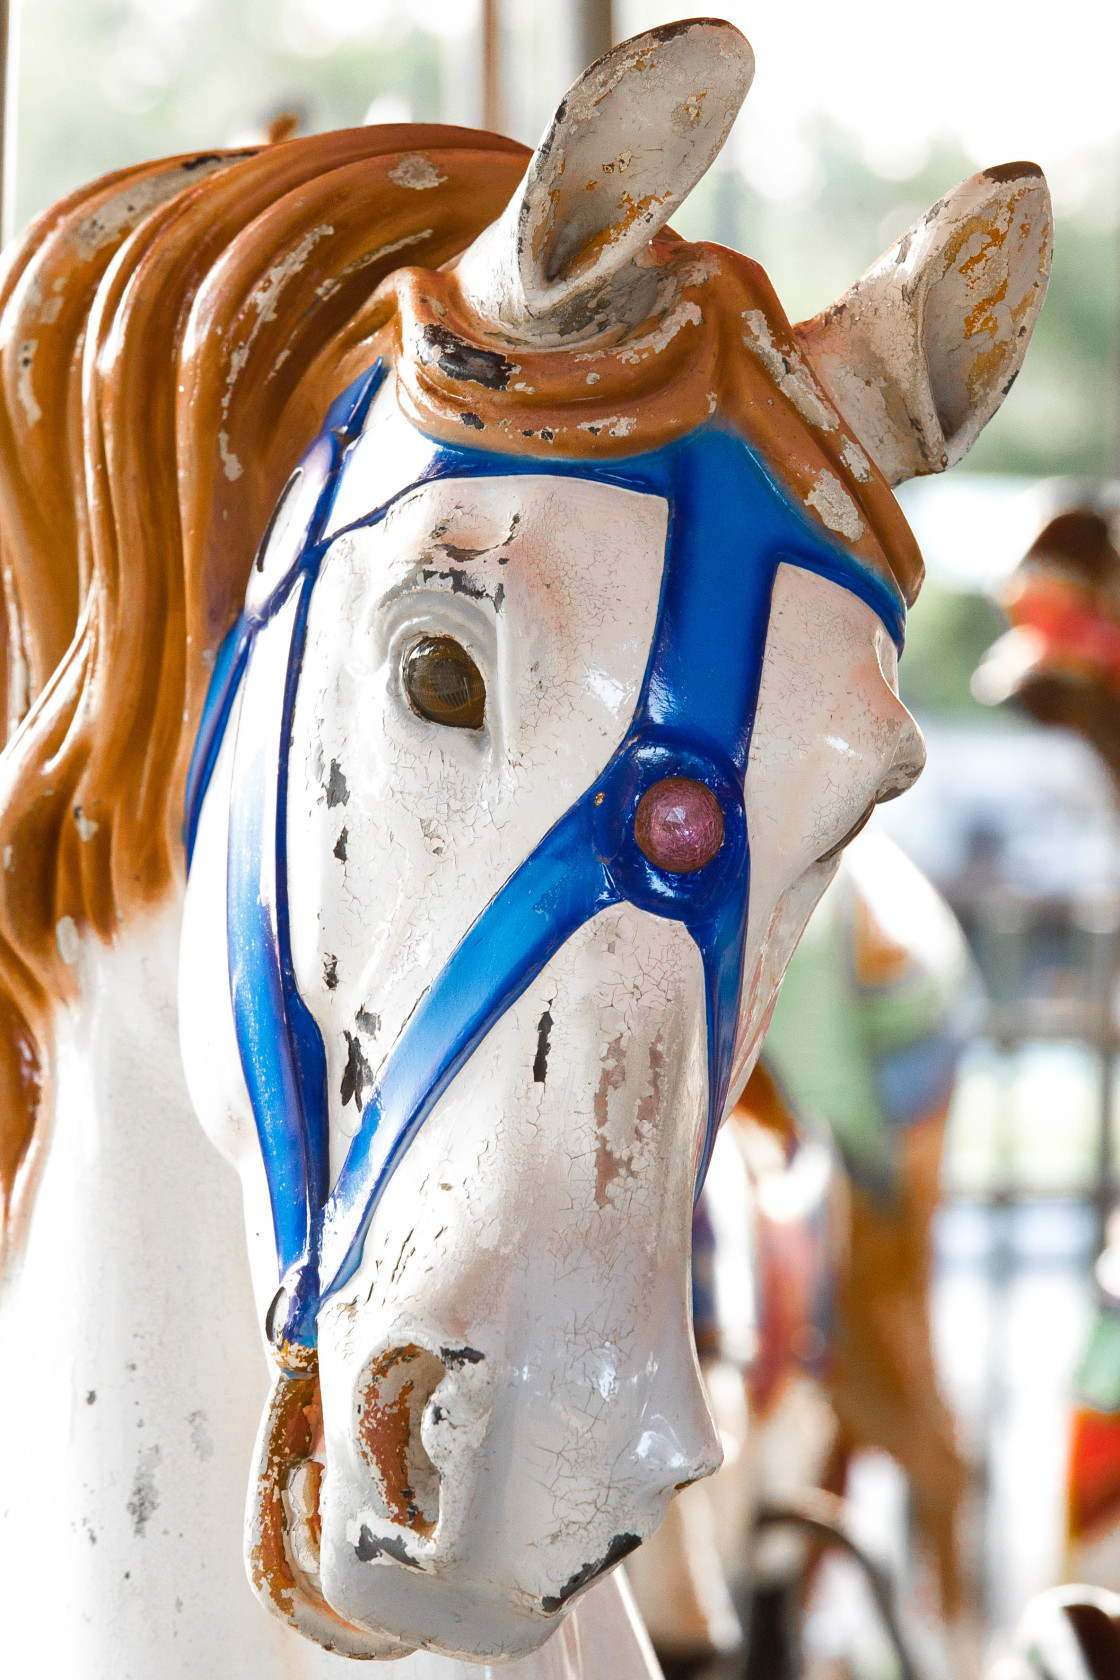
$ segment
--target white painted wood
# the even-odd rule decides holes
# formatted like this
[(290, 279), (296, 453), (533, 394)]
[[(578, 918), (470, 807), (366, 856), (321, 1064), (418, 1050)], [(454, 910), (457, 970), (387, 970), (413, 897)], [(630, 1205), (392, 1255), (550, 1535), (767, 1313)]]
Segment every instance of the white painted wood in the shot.
[[(359, 1271), (319, 1318), (324, 1425), (321, 1554), (295, 1523), (295, 1543), (328, 1603), (383, 1653), (386, 1639), (427, 1641), (476, 1658), (529, 1651), (554, 1625), (542, 1603), (609, 1550), (616, 1535), (654, 1532), (678, 1484), (709, 1473), (719, 1458), (693, 1358), (686, 1299), (693, 1168), (706, 1109), (703, 985), (698, 953), (681, 925), (625, 907), (603, 912), (572, 938), (493, 1029), (426, 1120), (375, 1215)], [(354, 1045), (374, 1069), (441, 964), (504, 880), (601, 769), (626, 733), (649, 652), (664, 561), (665, 504), (612, 486), (540, 475), (426, 484), (379, 527), (339, 539), (325, 559), (311, 614), (292, 740), (289, 804), (290, 907), (296, 980), (326, 1042), (332, 1149), (336, 1168), (358, 1121)], [(753, 865), (746, 994), (735, 1085), (746, 1080), (789, 952), (836, 865), (820, 861), (883, 789), (905, 784), (922, 764), (921, 739), (895, 693), (894, 648), (872, 610), (844, 588), (786, 565), (779, 572), (746, 785)], [(203, 811), (188, 900), (182, 963), (183, 1045), (193, 1098), (211, 1137), (243, 1173), (261, 1318), (276, 1287), (269, 1212), (230, 1020), (224, 950), (225, 815), (232, 755), (228, 743)], [(431, 1476), (430, 1532), (394, 1520), (392, 1490), (373, 1478), (358, 1436), (359, 1409), (375, 1363), (401, 1348), (423, 1349), (434, 1373), (409, 1427)], [(420, 636), (452, 635), (472, 653), (488, 687), (485, 729), (454, 731), (416, 717), (401, 688), (401, 658)], [(394, 426), (390, 390), (373, 422), (381, 447), (354, 462), (371, 506), (385, 499)], [(403, 1549), (419, 1567), (359, 1556), (363, 1528)], [(549, 1015), (549, 1076), (538, 1079), (541, 1021)], [(464, 1346), (483, 1356), (463, 1362), (440, 1352)]]
[(618, 46), (584, 73), (561, 103), (506, 211), (460, 259), (458, 270), (466, 298), (483, 320), (495, 323), (508, 338), (558, 343), (644, 319), (653, 304), (659, 278), (641, 266), (648, 241), (663, 227), (717, 156), (754, 78), (754, 54), (748, 42), (729, 22), (698, 18), (648, 32)]
[(941, 471), (961, 460), (998, 409), (1020, 369), (1046, 293), (1052, 249), (1052, 214), (1046, 181), (1036, 165), (1020, 162), (980, 172), (958, 185), (919, 220), (830, 309), (796, 329), (813, 368), (872, 459), (892, 485), (918, 475)]
[[(58, 1099), (53, 1132), (22, 1263), (8, 1276), (0, 1304), (0, 1338), (21, 1353), (0, 1395), (0, 1427), (10, 1445), (0, 1485), (0, 1563), (3, 1672), (34, 1680), (321, 1680), (355, 1672), (347, 1661), (304, 1641), (265, 1613), (250, 1593), (241, 1553), (246, 1477), (269, 1377), (250, 1287), (239, 1182), (200, 1130), (187, 1096), (179, 1053), (175, 994), (180, 914), (178, 905), (131, 929), (114, 950), (88, 944), (81, 955), (84, 1008), (60, 1020)], [(566, 1638), (500, 1671), (511, 1680), (648, 1680), (653, 1674), (628, 1600), (610, 1579), (595, 1590), (585, 1640), (580, 1619)], [(481, 1670), (420, 1652), (391, 1666), (395, 1680), (463, 1680)]]

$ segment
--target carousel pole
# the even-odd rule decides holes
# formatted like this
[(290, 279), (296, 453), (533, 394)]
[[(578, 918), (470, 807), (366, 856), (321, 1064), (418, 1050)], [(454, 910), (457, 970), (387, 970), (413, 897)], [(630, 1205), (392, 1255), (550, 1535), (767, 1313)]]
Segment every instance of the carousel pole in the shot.
[(501, 39), (501, 0), (481, 0), (482, 60), (482, 125), (487, 130), (501, 132), (504, 124), (505, 113), (501, 82), (502, 62)]
[(6, 246), (16, 232), (16, 136), (18, 117), (18, 46), (19, 0), (0, 0), (0, 244)]
[(572, 10), (578, 73), (608, 52), (614, 44), (614, 15), (613, 0), (572, 0)]

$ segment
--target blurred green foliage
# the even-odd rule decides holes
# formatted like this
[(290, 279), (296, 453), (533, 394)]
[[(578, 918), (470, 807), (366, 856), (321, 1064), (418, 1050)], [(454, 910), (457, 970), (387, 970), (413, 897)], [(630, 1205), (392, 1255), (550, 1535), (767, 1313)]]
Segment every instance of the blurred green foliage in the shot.
[[(18, 158), (20, 223), (78, 184), (124, 164), (148, 157), (219, 146), (258, 130), (280, 111), (299, 111), (304, 133), (360, 124), (375, 97), (394, 94), (416, 120), (439, 120), (441, 99), (440, 42), (414, 25), (412, 6), (320, 7), (317, 0), (37, 0), (22, 7)], [(324, 28), (328, 16), (346, 10), (357, 17), (349, 33)]]
[(979, 593), (951, 590), (928, 578), (908, 618), (905, 650), (899, 665), (900, 695), (909, 709), (919, 715), (934, 713), (982, 722), (989, 727), (1014, 720), (1007, 708), (993, 709), (979, 705), (970, 695), (970, 679), (985, 652), (1007, 628), (1006, 620), (988, 599)]

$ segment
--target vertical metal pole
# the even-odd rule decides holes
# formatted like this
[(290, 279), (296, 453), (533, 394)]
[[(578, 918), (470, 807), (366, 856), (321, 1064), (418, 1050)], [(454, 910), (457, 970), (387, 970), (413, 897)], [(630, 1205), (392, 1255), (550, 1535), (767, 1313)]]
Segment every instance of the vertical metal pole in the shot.
[(1104, 1248), (1108, 1221), (1115, 1195), (1113, 1164), (1115, 1141), (1114, 1082), (1114, 1064), (1117, 1045), (1112, 1016), (1112, 999), (1118, 976), (1118, 943), (1116, 931), (1110, 928), (1094, 935), (1094, 964), (1096, 1029), (1100, 1066), (1100, 1094), (1096, 1173), (1094, 1196), (1096, 1220), (1096, 1255)]
[(501, 0), (482, 0), (482, 38), (483, 128), (501, 133), (504, 125), (505, 115), (501, 81), (502, 62), (501, 39)]
[(572, 0), (574, 46), (576, 56), (577, 74), (608, 52), (614, 43), (613, 0)]
[[(1110, 434), (1107, 441), (1106, 473), (1114, 479), (1120, 479), (1120, 222), (1113, 235), (1113, 271), (1114, 303), (1112, 314), (1114, 337), (1112, 360), (1113, 387), (1110, 417)], [(1117, 176), (1114, 190), (1120, 193), (1120, 148), (1113, 154)]]
[(0, 244), (7, 245), (15, 233), (17, 208), (16, 177), (18, 102), (18, 44), (19, 0), (0, 0)]

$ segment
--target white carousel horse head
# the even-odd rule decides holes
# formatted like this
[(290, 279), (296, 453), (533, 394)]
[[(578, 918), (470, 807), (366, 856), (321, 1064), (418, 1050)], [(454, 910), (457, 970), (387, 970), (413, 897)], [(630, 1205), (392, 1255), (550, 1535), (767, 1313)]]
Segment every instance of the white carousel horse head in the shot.
[[(400, 282), (395, 335), (333, 413), (272, 521), (203, 731), (200, 807), (182, 944), (182, 1041), (192, 1096), (206, 1130), (243, 1176), (257, 1297), (279, 1367), (250, 1500), (250, 1573), (273, 1608), (331, 1648), (380, 1657), (423, 1646), (480, 1660), (535, 1650), (588, 1585), (657, 1528), (675, 1491), (716, 1468), (720, 1450), (699, 1382), (687, 1304), (691, 1209), (713, 1129), (748, 1077), (787, 960), (849, 834), (920, 771), (922, 739), (896, 693), (896, 641), (919, 572), (886, 485), (963, 453), (1018, 367), (1044, 288), (1049, 236), (1045, 189), (1032, 165), (979, 175), (941, 203), (840, 305), (795, 336), (750, 264), (657, 235), (723, 142), (753, 73), (750, 48), (730, 25), (704, 20), (658, 30), (616, 49), (575, 84), (507, 210), (450, 271)], [(689, 364), (651, 427), (665, 351)]]

